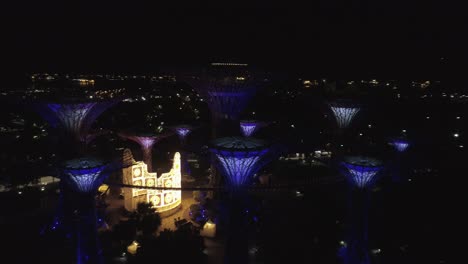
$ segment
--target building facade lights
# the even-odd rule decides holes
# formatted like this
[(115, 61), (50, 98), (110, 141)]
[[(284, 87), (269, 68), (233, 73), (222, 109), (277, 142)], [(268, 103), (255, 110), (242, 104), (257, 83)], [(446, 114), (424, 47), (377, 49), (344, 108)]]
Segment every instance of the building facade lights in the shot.
[[(148, 172), (146, 164), (143, 162), (137, 162), (131, 166), (123, 169), (124, 183), (135, 186), (157, 187), (174, 188), (181, 188), (181, 153), (175, 152), (172, 168), (168, 173), (164, 173), (159, 177), (154, 173)], [(126, 188), (124, 191), (124, 195), (125, 199), (124, 203), (127, 210), (131, 211), (136, 209), (139, 202), (145, 202), (150, 203), (160, 212), (164, 212), (178, 207), (181, 203), (181, 190), (173, 189), (142, 189), (134, 188), (130, 189)]]

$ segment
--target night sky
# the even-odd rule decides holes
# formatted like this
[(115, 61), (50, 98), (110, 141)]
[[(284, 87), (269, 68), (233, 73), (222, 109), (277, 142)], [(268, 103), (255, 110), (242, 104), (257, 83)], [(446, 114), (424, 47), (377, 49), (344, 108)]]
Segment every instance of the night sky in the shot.
[(369, 77), (395, 78), (402, 77), (416, 78), (421, 77), (443, 78), (447, 75), (456, 76), (464, 72), (455, 66), (461, 62), (466, 66), (466, 21), (460, 9), (429, 1), (420, 2), (408, 1), (353, 1), (336, 0), (311, 3), (307, 6), (288, 6), (289, 2), (275, 5), (265, 1), (258, 1), (254, 4), (240, 1), (230, 5), (186, 3), (155, 5), (139, 5), (135, 3), (119, 3), (112, 1), (71, 6), (63, 3), (16, 3), (0, 11), (7, 37), (1, 45), (6, 45), (7, 59), (11, 67), (20, 71), (99, 72), (151, 72), (184, 65), (197, 65), (211, 61), (220, 60), (244, 61), (270, 70), (324, 77), (350, 78)]

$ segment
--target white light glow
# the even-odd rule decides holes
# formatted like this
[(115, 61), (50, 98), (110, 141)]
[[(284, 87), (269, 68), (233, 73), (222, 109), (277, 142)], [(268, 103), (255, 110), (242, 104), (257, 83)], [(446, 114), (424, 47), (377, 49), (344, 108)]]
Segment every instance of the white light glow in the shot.
[(348, 127), (356, 115), (360, 110), (360, 108), (354, 107), (339, 107), (331, 106), (331, 109), (336, 119), (338, 127), (340, 128), (344, 128)]
[[(173, 167), (168, 173), (164, 173), (158, 178), (156, 173), (149, 173), (147, 170), (147, 166), (143, 162), (139, 162), (131, 167), (132, 173), (133, 171), (131, 182), (135, 186), (157, 187), (176, 188), (181, 188), (181, 160), (180, 153), (176, 152), (174, 156)], [(132, 196), (125, 199), (135, 199), (135, 201), (145, 199), (147, 203), (152, 203), (154, 208), (156, 208), (159, 212), (163, 212), (175, 208), (181, 204), (181, 190), (163, 189), (142, 189), (132, 188)]]

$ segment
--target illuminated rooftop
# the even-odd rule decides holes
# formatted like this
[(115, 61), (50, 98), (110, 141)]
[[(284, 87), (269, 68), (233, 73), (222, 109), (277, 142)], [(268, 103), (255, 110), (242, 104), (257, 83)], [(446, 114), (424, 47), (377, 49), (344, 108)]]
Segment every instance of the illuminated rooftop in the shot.
[(267, 147), (267, 142), (262, 140), (253, 138), (235, 137), (227, 137), (218, 139), (212, 141), (212, 145), (215, 149), (222, 150), (239, 152), (246, 151), (253, 151), (260, 150)]

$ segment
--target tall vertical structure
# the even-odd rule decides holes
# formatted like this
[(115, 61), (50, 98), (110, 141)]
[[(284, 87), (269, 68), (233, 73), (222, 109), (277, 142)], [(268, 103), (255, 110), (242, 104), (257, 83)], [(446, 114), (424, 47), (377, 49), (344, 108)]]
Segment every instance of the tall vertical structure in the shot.
[(393, 167), (392, 176), (392, 180), (394, 183), (398, 183), (402, 181), (402, 176), (403, 172), (402, 167), (404, 167), (404, 160), (405, 154), (407, 150), (410, 145), (410, 143), (408, 139), (404, 137), (400, 137), (398, 138), (394, 138), (390, 139), (389, 144), (390, 145), (394, 148), (395, 152), (393, 164), (392, 169)]
[(361, 109), (359, 105), (348, 101), (338, 100), (337, 101), (331, 102), (330, 101), (329, 106), (336, 120), (336, 121), (338, 128), (343, 129), (347, 128), (352, 122), (355, 117), (359, 112)]
[(347, 237), (342, 251), (345, 264), (370, 264), (368, 244), (368, 224), (369, 190), (375, 183), (378, 175), (382, 168), (382, 162), (376, 159), (370, 157), (356, 156), (349, 156), (344, 158), (342, 165), (344, 169), (343, 173), (349, 181), (351, 198), (350, 196), (349, 218), (347, 230)]
[(193, 130), (195, 128), (189, 125), (180, 125), (173, 128), (175, 132), (178, 136), (181, 144), (182, 150), (181, 149), (182, 157), (182, 173), (187, 174), (185, 175), (190, 175), (190, 168), (187, 159), (187, 152), (185, 151), (186, 145), (186, 138)]
[(213, 124), (213, 137), (216, 137), (216, 127), (221, 120), (237, 120), (242, 112), (256, 92), (260, 84), (249, 70), (247, 64), (235, 63), (211, 63), (204, 73), (197, 79), (192, 79), (188, 81), (206, 101), (211, 111)]
[(359, 105), (349, 100), (339, 99), (328, 103), (328, 106), (334, 119), (336, 122), (336, 127), (332, 131), (333, 136), (332, 153), (332, 160), (340, 160), (342, 155), (346, 152), (347, 148), (349, 148), (349, 143), (353, 141), (349, 137), (349, 133), (347, 133), (352, 122), (361, 109)]
[(152, 149), (154, 145), (162, 139), (170, 135), (169, 133), (165, 133), (151, 132), (147, 133), (141, 132), (122, 132), (118, 134), (120, 137), (131, 140), (135, 142), (140, 145), (143, 155), (143, 163), (147, 164), (148, 172), (152, 172), (153, 165), (152, 160)]
[[(207, 103), (211, 113), (212, 131), (212, 139), (222, 136), (229, 135), (237, 126), (233, 121), (238, 120), (241, 113), (255, 94), (260, 84), (256, 77), (252, 73), (249, 69), (248, 64), (238, 63), (211, 63), (199, 78), (189, 80), (190, 85), (204, 98)], [(218, 185), (220, 180), (219, 175), (215, 167), (211, 166), (211, 176), (210, 185)]]
[(242, 120), (238, 123), (240, 123), (240, 127), (242, 135), (246, 137), (249, 137), (256, 133), (260, 128), (264, 126), (264, 123), (256, 120)]
[(264, 157), (268, 152), (269, 148), (267, 147), (266, 142), (261, 140), (252, 138), (229, 137), (213, 140), (212, 145), (211, 152), (215, 154), (218, 166), (222, 171), (225, 177), (227, 186), (235, 188), (244, 187), (250, 183), (251, 183), (252, 177), (262, 166), (264, 161)]
[(228, 214), (226, 218), (227, 232), (227, 238), (225, 254), (225, 263), (248, 263), (247, 244), (247, 239), (248, 235), (246, 223), (246, 205), (244, 201), (244, 188), (251, 183), (252, 177), (255, 173), (259, 171), (266, 161), (266, 157), (269, 149), (265, 142), (257, 139), (236, 137), (228, 137), (214, 140), (212, 144), (211, 152), (215, 155), (217, 164), (225, 178), (225, 182), (230, 192), (230, 198), (227, 202), (228, 210)]
[(61, 179), (68, 185), (69, 190), (73, 193), (69, 194), (70, 200), (68, 206), (73, 208), (67, 208), (67, 211), (72, 212), (69, 217), (73, 219), (70, 224), (72, 225), (73, 237), (76, 242), (76, 263), (102, 263), (97, 235), (97, 229), (96, 206), (95, 197), (97, 189), (108, 175), (107, 164), (101, 160), (93, 158), (81, 158), (66, 161), (63, 165), (61, 172)]

